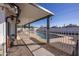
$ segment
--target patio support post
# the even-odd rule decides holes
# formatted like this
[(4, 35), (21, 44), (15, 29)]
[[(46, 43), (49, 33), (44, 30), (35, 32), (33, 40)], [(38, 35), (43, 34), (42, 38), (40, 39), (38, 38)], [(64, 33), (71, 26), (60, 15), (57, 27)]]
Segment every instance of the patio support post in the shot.
[(28, 25), (30, 31), (30, 22)]
[(29, 32), (29, 40), (30, 38), (30, 23), (28, 24)]
[(50, 25), (50, 17), (48, 17), (47, 20), (47, 42), (48, 44), (50, 40), (48, 39), (50, 39), (49, 35), (50, 37), (49, 33)]

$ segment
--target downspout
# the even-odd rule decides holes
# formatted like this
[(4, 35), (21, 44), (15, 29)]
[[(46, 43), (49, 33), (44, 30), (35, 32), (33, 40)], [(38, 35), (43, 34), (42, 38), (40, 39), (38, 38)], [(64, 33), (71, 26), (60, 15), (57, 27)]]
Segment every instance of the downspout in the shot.
[[(15, 15), (11, 15), (6, 17), (6, 22), (10, 17), (12, 21), (13, 20), (15, 19), (13, 18), (16, 18), (16, 22), (18, 21), (20, 22), (19, 18), (21, 11), (19, 7), (18, 5), (17, 7), (17, 5), (13, 3), (9, 3), (9, 5), (10, 7), (15, 9), (15, 13), (17, 13)], [(15, 39), (17, 36), (17, 34), (15, 34)], [(17, 30), (17, 28), (14, 29), (16, 30), (15, 33)], [(17, 23), (15, 25), (16, 28), (17, 24)], [(7, 38), (6, 37), (6, 39), (7, 39)]]
[[(19, 17), (21, 12), (21, 8), (20, 10), (19, 6), (17, 6), (17, 5), (13, 3), (9, 3), (9, 5), (10, 7), (15, 9), (15, 13), (17, 13), (15, 15), (11, 15), (7, 17), (7, 19), (11, 17), (11, 21), (12, 20), (15, 18), (16, 18), (16, 22), (17, 22), (20, 22)], [(16, 29), (17, 23), (15, 25), (16, 31), (15, 29), (15, 34), (17, 29), (17, 27)], [(15, 38), (18, 36), (16, 34)]]
[[(16, 22), (19, 22), (20, 22), (19, 17), (21, 12), (21, 8), (20, 10), (19, 6), (17, 6), (17, 5), (13, 3), (9, 3), (10, 7), (15, 8), (16, 15), (15, 19), (16, 17)], [(17, 32), (17, 23), (15, 25), (15, 33)], [(16, 39), (17, 35), (17, 34), (15, 34), (15, 37)]]
[(20, 15), (21, 11), (22, 10), (18, 7), (20, 6), (17, 6), (17, 5), (13, 3), (9, 3), (9, 4), (11, 8), (15, 8), (16, 12), (16, 18), (18, 19)]

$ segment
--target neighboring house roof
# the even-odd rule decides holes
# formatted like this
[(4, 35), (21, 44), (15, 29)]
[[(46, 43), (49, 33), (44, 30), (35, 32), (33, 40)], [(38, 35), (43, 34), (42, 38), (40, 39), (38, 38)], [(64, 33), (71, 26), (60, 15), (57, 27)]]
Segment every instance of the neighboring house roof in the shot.
[(20, 17), (19, 18), (21, 22), (20, 21), (19, 25), (23, 25), (31, 22), (37, 21), (39, 19), (46, 18), (48, 16), (53, 16), (55, 14), (46, 9), (42, 7), (37, 4), (31, 3), (16, 3), (16, 5), (18, 5), (20, 7), (21, 11)]

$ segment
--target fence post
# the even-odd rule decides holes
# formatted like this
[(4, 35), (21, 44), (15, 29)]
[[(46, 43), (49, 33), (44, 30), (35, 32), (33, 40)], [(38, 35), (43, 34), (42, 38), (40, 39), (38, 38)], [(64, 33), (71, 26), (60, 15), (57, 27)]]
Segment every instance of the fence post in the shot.
[(76, 56), (78, 56), (78, 43), (79, 45), (78, 40), (79, 42), (78, 38), (78, 34), (77, 32), (77, 37), (76, 48)]

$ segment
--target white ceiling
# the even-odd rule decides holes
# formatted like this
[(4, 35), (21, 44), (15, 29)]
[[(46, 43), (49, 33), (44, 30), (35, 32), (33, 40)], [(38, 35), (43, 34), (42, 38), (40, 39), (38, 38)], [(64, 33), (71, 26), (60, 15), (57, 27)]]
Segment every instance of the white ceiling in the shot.
[(15, 4), (18, 5), (20, 7), (21, 11), (20, 17), (19, 18), (21, 22), (20, 21), (19, 25), (22, 25), (35, 21), (48, 15), (55, 15), (53, 13), (42, 7), (36, 4), (32, 4), (24, 3), (17, 3), (19, 4)]

